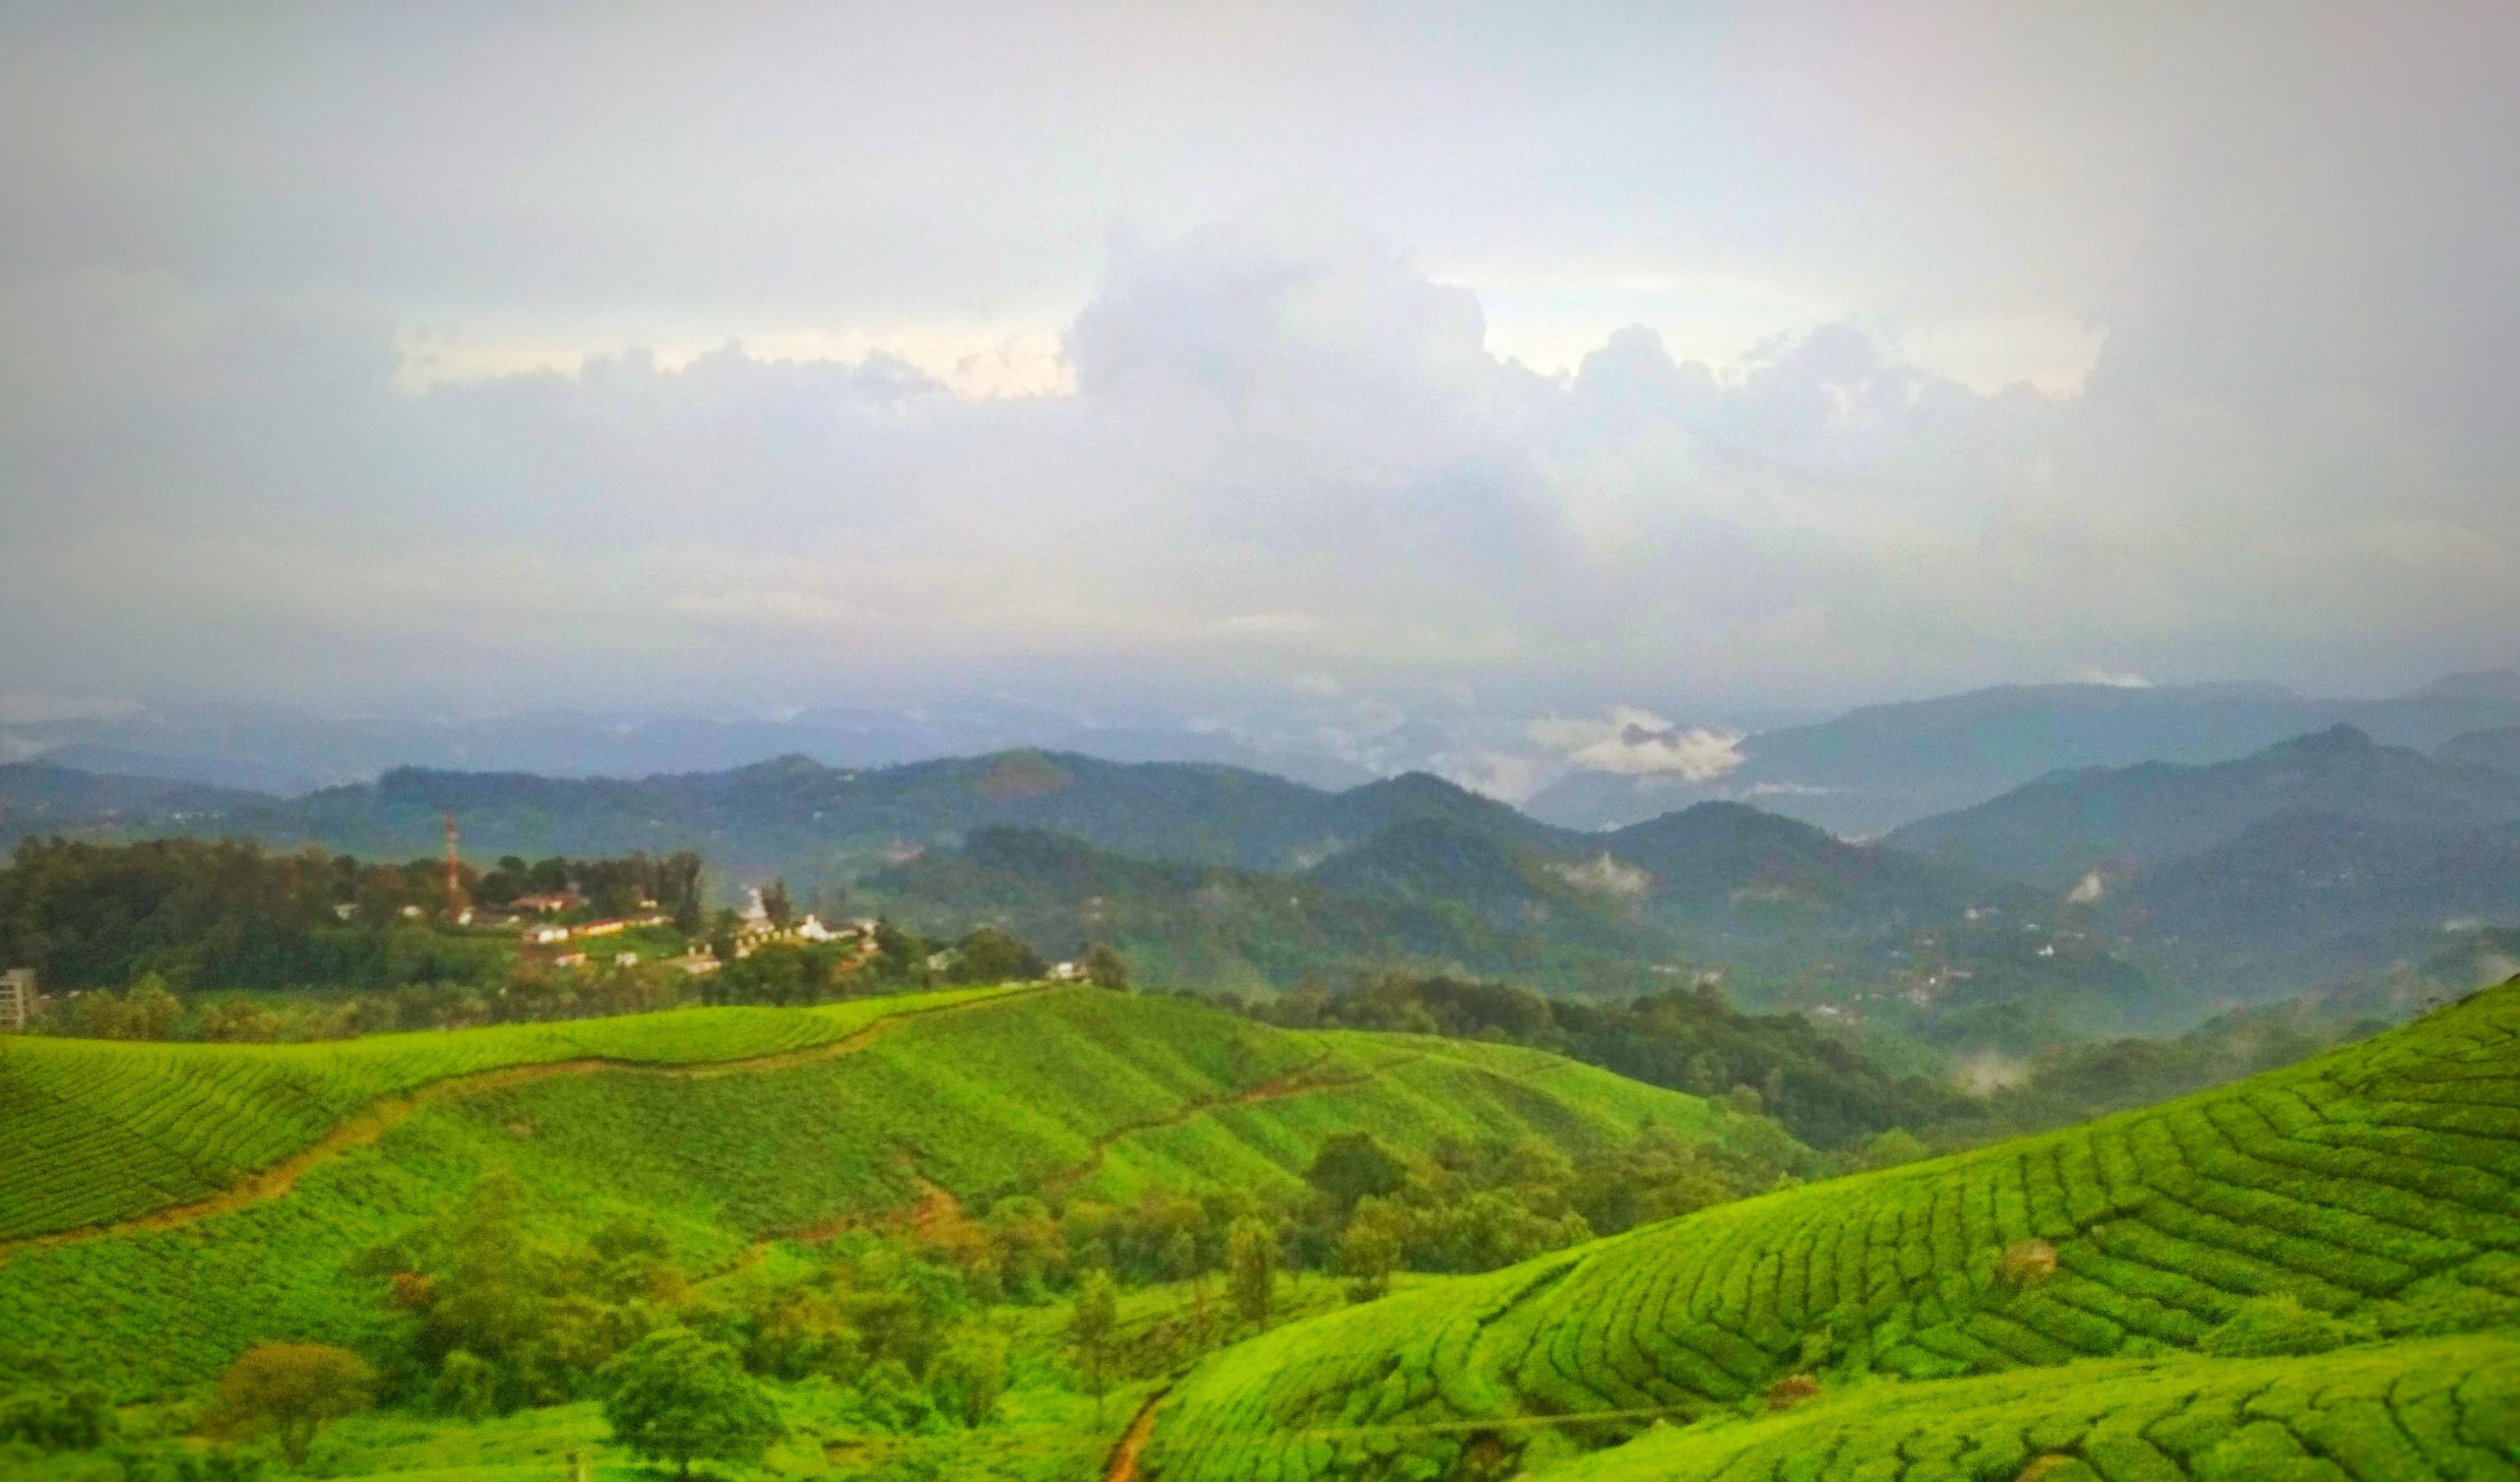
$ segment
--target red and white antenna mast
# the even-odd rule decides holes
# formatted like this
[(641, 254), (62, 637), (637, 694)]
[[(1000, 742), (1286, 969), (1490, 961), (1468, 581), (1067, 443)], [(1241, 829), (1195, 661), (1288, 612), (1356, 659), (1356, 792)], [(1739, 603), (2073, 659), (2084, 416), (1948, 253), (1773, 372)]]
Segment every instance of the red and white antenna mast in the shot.
[(445, 857), (448, 909), (452, 912), (462, 910), (462, 897), (458, 852), (459, 833), (457, 824), (452, 812), (443, 814), (446, 852)]

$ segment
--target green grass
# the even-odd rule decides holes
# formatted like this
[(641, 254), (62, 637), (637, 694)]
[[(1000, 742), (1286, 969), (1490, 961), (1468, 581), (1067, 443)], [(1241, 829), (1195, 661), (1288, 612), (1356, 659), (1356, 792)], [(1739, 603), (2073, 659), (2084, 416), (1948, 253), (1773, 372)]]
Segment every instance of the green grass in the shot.
[(724, 1063), (805, 1050), (837, 1040), (892, 1015), (1004, 991), (992, 989), (860, 1000), (807, 1008), (702, 1008), (607, 1019), (379, 1036), (329, 1043), (279, 1045), (142, 1044), (21, 1036), (0, 1037), (0, 1242), (122, 1220), (211, 1197), (315, 1143), (329, 1131), (375, 1103), (439, 1082), (492, 1071), (583, 1060), (654, 1065)]
[(180, 1225), (31, 1247), (0, 1261), (0, 1329), (19, 1342), (69, 1354), (122, 1396), (155, 1394), (204, 1380), (259, 1338), (351, 1341), (374, 1320), (377, 1291), (345, 1275), (346, 1262), (459, 1198), (492, 1167), (518, 1172), (548, 1229), (585, 1231), (618, 1211), (659, 1219), (687, 1266), (722, 1268), (759, 1241), (908, 1205), (922, 1178), (968, 1201), (1046, 1187), (1210, 1189), (1256, 1179), (1289, 1182), (1330, 1133), (1362, 1130), (1407, 1148), (1449, 1135), (1543, 1136), (1574, 1155), (1607, 1151), (1652, 1126), (1722, 1131), (1707, 1103), (1518, 1051), (1275, 1029), (1191, 1004), (1073, 988), (912, 1019), (846, 1054), (700, 1078), (598, 1074), (535, 1080), (420, 1106), (374, 1143), (314, 1164), (286, 1196)]
[[(2184, 1100), (1932, 1162), (1781, 1192), (1290, 1328), (1217, 1356), (1191, 1377), (1166, 1408), (1147, 1459), (1159, 1482), (1311, 1482), (1315, 1479), (1442, 1477), (1478, 1458), (1477, 1422), (1496, 1422), (1509, 1451), (1531, 1417), (1603, 1416), (1550, 1428), (1578, 1448), (1623, 1441), (1652, 1413), (1682, 1421), (1737, 1407), (1796, 1370), (1931, 1380), (2193, 1347), (2254, 1298), (2278, 1292), (2379, 1331), (2492, 1321), (2520, 1297), (2520, 985), (2515, 983), (2361, 1045)], [(2055, 1274), (2017, 1286), (1998, 1277), (2003, 1253), (2032, 1240), (2053, 1248)]]
[(1781, 1414), (1661, 1429), (1625, 1446), (1536, 1474), (1539, 1482), (1922, 1482), (1931, 1479), (2064, 1482), (2404, 1482), (2520, 1477), (2520, 1336), (2497, 1334), (2377, 1344), (2294, 1359), (2093, 1361), (2061, 1369), (1923, 1384), (1873, 1383), (1804, 1402)]

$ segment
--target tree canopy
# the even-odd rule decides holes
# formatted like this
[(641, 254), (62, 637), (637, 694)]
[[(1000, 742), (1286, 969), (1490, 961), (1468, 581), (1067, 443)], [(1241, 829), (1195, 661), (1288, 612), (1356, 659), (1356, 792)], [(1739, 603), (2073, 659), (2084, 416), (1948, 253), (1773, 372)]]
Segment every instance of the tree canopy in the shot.
[(688, 1477), (694, 1459), (756, 1463), (784, 1429), (766, 1389), (745, 1374), (734, 1351), (682, 1327), (665, 1327), (651, 1332), (603, 1366), (598, 1377), (603, 1389), (602, 1411), (617, 1441), (643, 1456), (673, 1462), (679, 1476)]

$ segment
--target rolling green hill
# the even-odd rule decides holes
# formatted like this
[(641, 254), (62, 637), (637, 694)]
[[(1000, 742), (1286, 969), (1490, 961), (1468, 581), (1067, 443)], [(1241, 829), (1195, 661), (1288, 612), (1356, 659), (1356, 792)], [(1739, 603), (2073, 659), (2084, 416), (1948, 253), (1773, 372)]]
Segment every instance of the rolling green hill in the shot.
[(214, 1196), (307, 1149), (362, 1114), (371, 1119), (414, 1092), (513, 1072), (611, 1065), (662, 1067), (767, 1060), (832, 1046), (898, 1014), (927, 1012), (1010, 990), (977, 990), (869, 999), (797, 1009), (693, 1008), (668, 1013), (292, 1045), (158, 1044), (13, 1036), (0, 1039), (0, 1114), (12, 1135), (0, 1143), (0, 1242), (129, 1218)]
[[(1559, 1447), (1601, 1448), (1633, 1438), (1649, 1418), (1680, 1423), (1736, 1411), (1798, 1371), (1828, 1389), (1870, 1374), (1909, 1382), (1906, 1403), (1948, 1392), (1956, 1414), (1975, 1404), (2012, 1405), (2021, 1389), (1928, 1389), (1919, 1383), (2200, 1348), (2230, 1352), (2261, 1328), (2305, 1346), (2511, 1322), (2520, 1278), (2520, 987), (2515, 982), (2369, 1041), (2198, 1096), (1952, 1157), (1773, 1194), (1288, 1328), (1215, 1357), (1194, 1372), (1158, 1415), (1144, 1471), (1159, 1482), (1505, 1475), (1538, 1430)], [(1894, 1476), (1919, 1456), (1849, 1440), (1850, 1475)], [(1777, 1454), (1802, 1456), (1784, 1476), (1820, 1475), (1821, 1455), (1787, 1442), (1724, 1476), (1766, 1477)], [(1896, 1407), (1846, 1413), (1849, 1436), (1896, 1432)], [(1954, 1465), (1915, 1475), (2011, 1476)], [(2069, 1393), (2052, 1380), (2023, 1400)]]
[[(57, 1100), (85, 1096), (97, 1117), (206, 1082), (258, 1087), (202, 1104), (241, 1107), (220, 1146), (316, 1147), (284, 1184), (64, 1238), (34, 1237), (0, 1250), (0, 1328), (14, 1343), (80, 1358), (81, 1372), (127, 1397), (157, 1393), (212, 1376), (253, 1341), (276, 1338), (353, 1342), (378, 1320), (378, 1291), (348, 1271), (357, 1255), (454, 1204), (495, 1168), (522, 1179), (534, 1226), (585, 1232), (631, 1211), (660, 1221), (680, 1261), (694, 1269), (725, 1269), (761, 1241), (910, 1209), (927, 1189), (972, 1202), (1040, 1189), (1128, 1199), (1145, 1190), (1291, 1189), (1326, 1138), (1364, 1131), (1395, 1151), (1536, 1137), (1575, 1157), (1623, 1147), (1650, 1130), (1722, 1139), (1732, 1113), (1528, 1050), (1402, 1036), (1277, 1030), (1192, 1004), (1079, 988), (975, 998), (839, 1006), (856, 1013), (720, 1017), (681, 1013), (562, 1027), (608, 1035), (615, 1060), (680, 1061), (697, 1026), (717, 1025), (713, 1075), (583, 1061), (586, 1048), (504, 1030), (413, 1037), (444, 1048), (427, 1056), (391, 1040), (352, 1070), (276, 1076), (276, 1053), (199, 1046), (174, 1077), (159, 1046), (33, 1045), (48, 1067), (80, 1056), (94, 1089), (70, 1074), (53, 1082)], [(418, 1076), (485, 1066), (528, 1068), (532, 1055), (574, 1055), (573, 1074), (479, 1074), (436, 1094), (391, 1099)], [(322, 1117), (352, 1128), (362, 1087), (402, 1109), (363, 1138), (327, 1142)], [(136, 1145), (186, 1145), (193, 1115), (124, 1116)], [(33, 1161), (39, 1171), (78, 1165), (111, 1184), (122, 1154), (73, 1146)], [(40, 1227), (47, 1204), (22, 1200), (20, 1224)], [(329, 1094), (321, 1114), (295, 1103)], [(749, 1064), (724, 1057), (771, 1050)]]

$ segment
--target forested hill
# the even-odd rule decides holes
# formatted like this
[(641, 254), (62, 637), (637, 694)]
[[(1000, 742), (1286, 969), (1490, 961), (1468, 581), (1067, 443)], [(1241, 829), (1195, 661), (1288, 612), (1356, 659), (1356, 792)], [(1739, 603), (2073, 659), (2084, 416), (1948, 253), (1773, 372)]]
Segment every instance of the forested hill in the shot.
[(2133, 870), (2196, 853), (2286, 814), (2320, 813), (2353, 820), (2443, 830), (2471, 830), (2520, 818), (2520, 776), (2481, 764), (2434, 758), (2410, 748), (2383, 746), (2354, 727), (2341, 726), (2291, 740), (2236, 761), (2203, 766), (2157, 763), (2055, 774), (1972, 808), (1906, 826), (1888, 836), (1897, 847), (2059, 890), (2090, 869)]
[[(854, 773), (795, 759), (721, 773), (601, 781), (412, 771), (292, 801), (259, 799), (153, 818), (124, 810), (98, 821), (94, 834), (255, 834), (277, 850), (310, 839), (327, 848), (406, 860), (434, 851), (451, 813), (468, 858), (696, 851), (707, 860), (715, 899), (783, 875), (800, 895), (853, 914), (887, 914), (949, 936), (993, 923), (1056, 956), (1105, 941), (1129, 954), (1145, 980), (1182, 989), (1260, 991), (1377, 967), (1455, 968), (1568, 988), (1636, 992), (1710, 968), (1730, 969), (1742, 989), (1791, 984), (1825, 999), (1922, 992), (1957, 1012), (2038, 996), (2080, 1027), (2104, 1031), (2181, 1008), (2088, 938), (2033, 934), (2052, 919), (2036, 893), (1827, 834), (1736, 803), (1709, 803), (1606, 834), (1558, 831), (1436, 777), (1417, 773), (1333, 793), (1228, 768), (1116, 763), (1029, 751)], [(60, 769), (0, 770), (0, 800), (27, 781), (60, 794)], [(39, 832), (63, 830), (57, 808)]]
[(1576, 837), (1428, 775), (1415, 774), (1333, 792), (1231, 767), (1182, 763), (1119, 764), (1068, 753), (1017, 751), (866, 770), (841, 770), (793, 756), (729, 771), (616, 779), (398, 769), (371, 782), (329, 789), (293, 799), (206, 788), (153, 794), (136, 779), (103, 779), (42, 763), (0, 767), (0, 834), (10, 837), (52, 832), (249, 834), (279, 844), (309, 840), (364, 854), (403, 858), (432, 848), (446, 813), (462, 826), (468, 850), (487, 855), (600, 854), (695, 848), (728, 871), (806, 877), (848, 872), (997, 825), (1048, 830), (1141, 858), (1272, 869), (1298, 867), (1410, 819), (1444, 818), (1527, 841), (1563, 843)]

